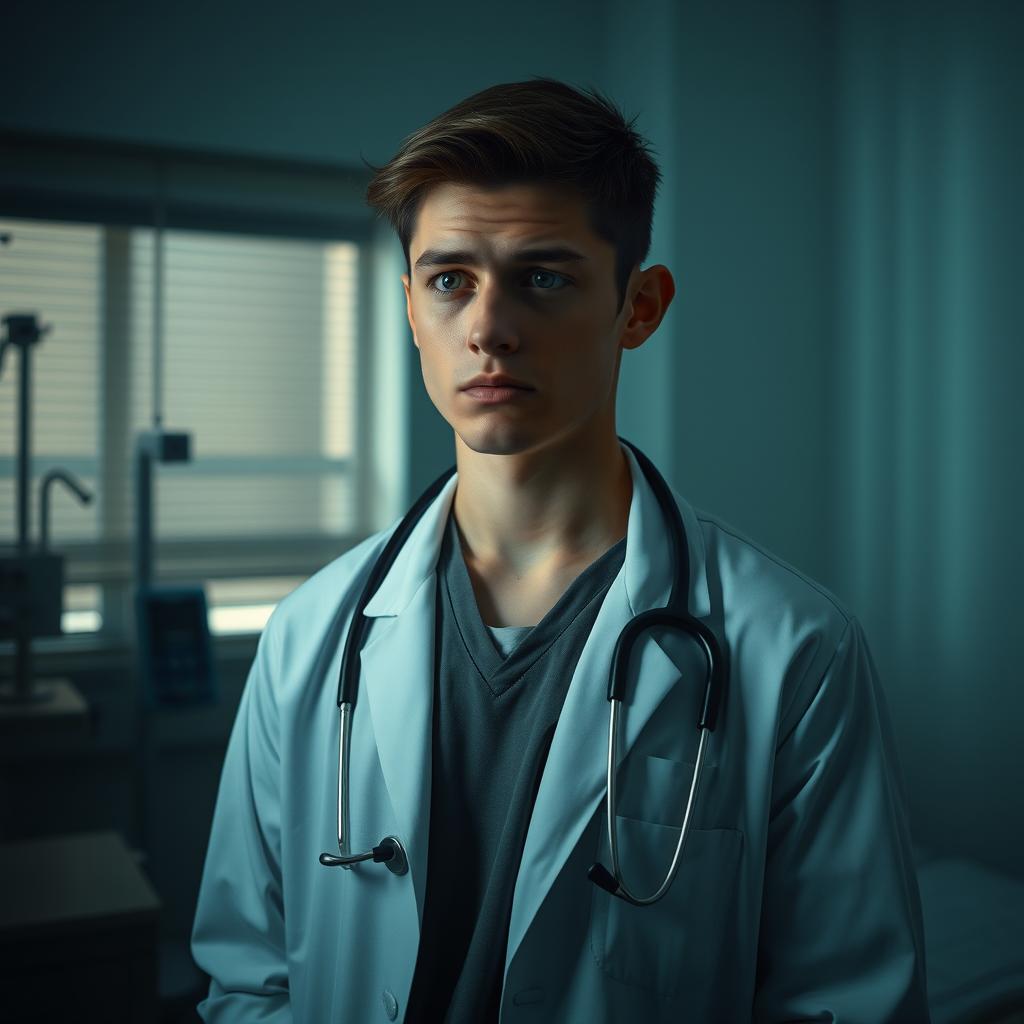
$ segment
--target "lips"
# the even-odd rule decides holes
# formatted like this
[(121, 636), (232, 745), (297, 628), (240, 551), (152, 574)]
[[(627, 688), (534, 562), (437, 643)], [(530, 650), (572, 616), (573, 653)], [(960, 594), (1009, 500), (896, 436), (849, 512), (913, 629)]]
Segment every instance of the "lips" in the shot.
[(523, 390), (532, 390), (532, 388), (524, 382), (506, 375), (500, 374), (488, 375), (482, 374), (475, 377), (462, 386), (461, 390), (467, 390), (473, 388), (513, 388)]
[(464, 388), (461, 393), (471, 401), (486, 405), (495, 405), (528, 401), (530, 395), (534, 392), (531, 388), (512, 386), (478, 385)]

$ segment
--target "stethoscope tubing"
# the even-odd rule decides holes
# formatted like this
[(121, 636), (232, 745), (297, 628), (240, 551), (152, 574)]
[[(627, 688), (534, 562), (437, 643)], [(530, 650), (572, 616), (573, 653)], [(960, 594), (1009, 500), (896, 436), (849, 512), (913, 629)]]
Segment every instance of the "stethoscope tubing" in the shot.
[[(617, 831), (615, 823), (617, 750), (618, 716), (620, 701), (612, 700), (609, 721), (609, 735), (607, 769), (606, 823), (612, 867), (611, 875), (607, 876), (616, 886), (613, 892), (601, 877), (592, 879), (604, 889), (636, 906), (645, 906), (655, 903), (663, 897), (674, 881), (690, 826), (690, 820), (705, 754), (709, 730), (702, 727), (701, 735), (682, 825), (668, 872), (660, 887), (649, 897), (637, 897), (626, 885), (618, 855)], [(591, 867), (591, 872), (600, 875), (600, 864)]]
[(385, 863), (395, 874), (405, 874), (409, 859), (400, 841), (395, 837), (388, 837), (370, 851), (352, 855), (349, 844), (350, 827), (349, 798), (351, 725), (356, 701), (361, 663), (359, 656), (368, 624), (363, 612), (369, 601), (379, 587), (416, 523), (456, 471), (454, 465), (437, 477), (406, 514), (393, 532), (376, 560), (357, 602), (344, 646), (338, 688), (337, 705), (339, 709), (337, 828), (339, 855), (321, 853), (319, 860), (325, 866), (340, 866), (347, 869), (358, 863), (371, 859)]
[[(606, 789), (606, 817), (612, 872), (595, 862), (587, 876), (604, 890), (634, 905), (647, 906), (664, 897), (676, 875), (690, 824), (710, 733), (716, 726), (727, 676), (716, 636), (704, 623), (688, 614), (689, 552), (680, 510), (660, 472), (637, 447), (620, 437), (619, 441), (631, 448), (667, 519), (674, 573), (668, 605), (643, 612), (628, 622), (616, 640), (607, 694), (610, 705)], [(699, 725), (700, 740), (681, 828), (667, 876), (652, 895), (638, 898), (628, 889), (621, 873), (616, 827), (616, 780), (619, 712), (625, 693), (628, 664), (633, 646), (641, 632), (660, 626), (683, 630), (700, 645), (707, 664), (704, 699)], [(454, 465), (438, 477), (425, 491), (395, 529), (372, 568), (356, 606), (343, 651), (337, 698), (339, 715), (337, 827), (339, 855), (321, 853), (320, 864), (348, 868), (368, 860), (383, 863), (396, 875), (408, 871), (408, 857), (398, 837), (387, 836), (372, 850), (352, 855), (349, 845), (349, 816), (351, 726), (358, 687), (360, 664), (359, 654), (368, 624), (363, 612), (417, 522), (456, 471)]]
[(322, 853), (318, 859), (323, 866), (340, 866), (347, 869), (358, 863), (370, 860), (380, 863), (385, 863), (392, 872), (399, 875), (404, 874), (408, 868), (408, 859), (399, 838), (392, 836), (385, 837), (377, 847), (359, 854), (351, 854), (348, 843), (349, 803), (349, 756), (351, 733), (352, 707), (344, 703), (340, 708), (338, 787), (338, 842), (340, 855)]

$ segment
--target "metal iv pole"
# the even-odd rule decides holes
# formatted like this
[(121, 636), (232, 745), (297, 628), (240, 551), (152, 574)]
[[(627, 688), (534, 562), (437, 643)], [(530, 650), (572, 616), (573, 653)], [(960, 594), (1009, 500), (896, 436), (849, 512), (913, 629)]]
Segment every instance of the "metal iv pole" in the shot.
[[(20, 369), (18, 427), (17, 517), (17, 542), (14, 549), (0, 549), (0, 637), (13, 637), (15, 642), (15, 667), (13, 688), (0, 683), (0, 704), (10, 706), (29, 706), (52, 701), (57, 689), (52, 685), (33, 684), (31, 640), (35, 636), (62, 635), (61, 618), (63, 605), (64, 557), (49, 550), (49, 491), (53, 483), (58, 481), (66, 485), (83, 505), (91, 502), (93, 494), (66, 469), (53, 469), (41, 481), (40, 512), (40, 544), (35, 550), (30, 546), (28, 521), (31, 451), (31, 358), (33, 346), (38, 345), (52, 326), (38, 324), (35, 314), (19, 313), (5, 316), (1, 321), (7, 335), (0, 343), (0, 378), (8, 346), (20, 350)], [(0, 235), (0, 246), (12, 241), (9, 233)]]

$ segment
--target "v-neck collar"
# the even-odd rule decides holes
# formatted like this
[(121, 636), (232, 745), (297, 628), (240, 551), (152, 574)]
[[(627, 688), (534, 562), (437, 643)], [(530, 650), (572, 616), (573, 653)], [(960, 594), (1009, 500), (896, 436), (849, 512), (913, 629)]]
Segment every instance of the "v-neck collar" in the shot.
[(447, 605), (466, 650), (480, 676), (495, 696), (500, 696), (525, 675), (568, 629), (589, 603), (602, 597), (623, 566), (626, 543), (625, 536), (588, 566), (570, 585), (544, 617), (523, 636), (507, 657), (502, 654), (480, 614), (472, 584), (464, 558), (453, 512), (450, 512), (442, 546), (439, 568)]

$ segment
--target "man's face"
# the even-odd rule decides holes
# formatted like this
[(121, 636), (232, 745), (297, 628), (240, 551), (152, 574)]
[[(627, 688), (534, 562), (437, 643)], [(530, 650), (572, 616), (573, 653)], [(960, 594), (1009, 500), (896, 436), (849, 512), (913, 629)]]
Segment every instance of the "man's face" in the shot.
[[(613, 426), (618, 365), (622, 344), (634, 348), (631, 338), (623, 339), (623, 326), (632, 311), (629, 296), (616, 317), (615, 248), (591, 231), (582, 197), (553, 185), (518, 184), (495, 189), (449, 183), (434, 186), (422, 201), (410, 246), (411, 277), (402, 274), (409, 321), (420, 356), (425, 386), (436, 408), (470, 449), (483, 453), (511, 455)], [(494, 391), (473, 393), (463, 390), (477, 374), (504, 374), (529, 386), (504, 399)], [(543, 256), (523, 250), (568, 250)]]

